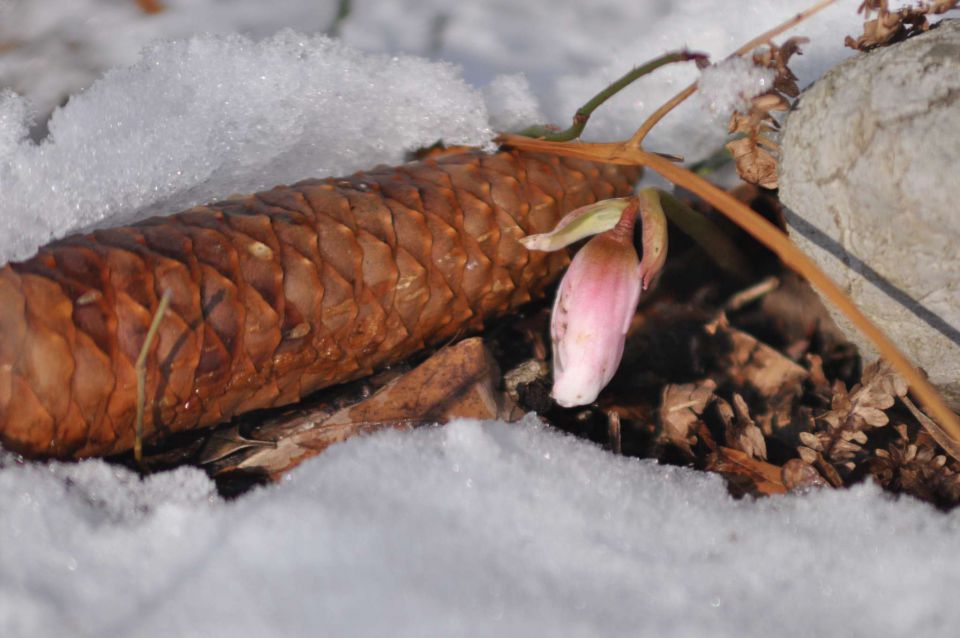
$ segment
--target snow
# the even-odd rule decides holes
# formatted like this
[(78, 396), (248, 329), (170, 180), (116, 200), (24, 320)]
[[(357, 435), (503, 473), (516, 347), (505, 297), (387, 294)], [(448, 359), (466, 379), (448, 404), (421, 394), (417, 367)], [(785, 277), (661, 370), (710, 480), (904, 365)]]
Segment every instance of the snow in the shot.
[(901, 635), (946, 629), (960, 622), (960, 611), (949, 598), (960, 584), (955, 557), (960, 555), (960, 514), (945, 515), (915, 501), (891, 499), (872, 486), (760, 500), (732, 500), (719, 477), (612, 455), (588, 443), (542, 427), (532, 417), (516, 425), (463, 421), (404, 434), (390, 431), (338, 445), (291, 473), (282, 483), (228, 503), (219, 501), (202, 473), (186, 469), (138, 481), (128, 472), (97, 463), (8, 466), (0, 475), (0, 631), (3, 635), (154, 636), (423, 636), (540, 635), (589, 636)]
[[(267, 35), (284, 24), (314, 32), (332, 26), (336, 4), (287, 0), (277, 3), (170, 0), (161, 14), (147, 15), (128, 0), (9, 0), (0, 6), (0, 42), (14, 43), (0, 58), (0, 84), (19, 89), (30, 101), (0, 96), (0, 261), (25, 258), (49, 240), (96, 225), (127, 222), (158, 213), (171, 212), (233, 193), (253, 191), (309, 177), (342, 174), (381, 163), (398, 163), (406, 152), (438, 141), (485, 145), (496, 131), (517, 129), (546, 120), (567, 125), (576, 107), (631, 66), (689, 43), (720, 58), (742, 42), (803, 6), (804, 2), (750, 2), (731, 20), (705, 2), (672, 3), (607, 1), (586, 7), (570, 0), (548, 4), (503, 2), (467, 3), (356, 0), (339, 29), (345, 42), (288, 31)], [(664, 69), (609, 102), (593, 117), (585, 137), (610, 138), (627, 136), (647, 112), (699, 73), (692, 64)], [(698, 159), (718, 149), (726, 132), (692, 102), (654, 131), (648, 146)], [(843, 54), (842, 35), (858, 21), (826, 15), (802, 29), (819, 43), (797, 66), (802, 82)], [(46, 121), (44, 114), (60, 96), (83, 88)], [(198, 31), (246, 31), (248, 35), (202, 35), (171, 41)], [(32, 123), (49, 132), (40, 143), (25, 134)], [(404, 54), (410, 52), (431, 55), (437, 62)]]
[(498, 75), (484, 88), (484, 97), (489, 113), (491, 127), (498, 131), (517, 131), (546, 120), (532, 91), (526, 76), (522, 74)]
[(69, 96), (87, 87), (108, 68), (132, 64), (142, 48), (153, 40), (181, 38), (199, 33), (230, 34), (240, 32), (259, 38), (271, 35), (279, 29), (295, 26), (304, 33), (318, 32), (331, 27), (336, 14), (336, 4), (332, 2), (305, 2), (301, 0), (274, 0), (268, 4), (258, 0), (162, 0), (165, 11), (151, 16), (139, 9), (134, 0), (1, 0), (0, 5), (0, 42), (14, 45), (0, 57), (0, 83), (30, 97), (39, 113), (45, 116)]
[[(404, 434), (388, 432), (337, 445), (290, 474), (285, 482), (224, 503), (201, 471), (184, 469), (143, 479), (103, 462), (28, 464), (0, 455), (0, 636), (516, 635), (900, 635), (909, 631), (941, 631), (960, 624), (960, 611), (948, 597), (957, 586), (958, 519), (909, 499), (893, 500), (871, 486), (770, 499), (733, 501), (717, 476), (617, 457), (528, 421), (516, 425), (463, 423)], [(807, 5), (806, 0), (742, 1), (733, 12), (724, 2), (664, 0), (532, 1), (354, 0), (337, 42), (316, 34), (332, 29), (337, 3), (308, 0), (164, 0), (167, 11), (147, 17), (129, 0), (6, 0), (0, 3), (0, 45), (0, 85), (24, 94), (0, 93), (0, 261), (27, 256), (48, 239), (97, 224), (115, 223), (306, 177), (343, 173), (401, 159), (405, 152), (442, 138), (449, 143), (486, 144), (497, 129), (513, 129), (545, 119), (566, 126), (576, 107), (631, 66), (687, 44), (720, 60), (739, 44)], [(699, 76), (692, 64), (663, 69), (605, 105), (589, 123), (587, 139), (624, 138), (663, 100)], [(814, 39), (793, 66), (804, 85), (846, 54), (841, 37), (859, 29), (853, 0), (826, 11), (794, 32)], [(656, 129), (647, 146), (697, 159), (717, 148), (725, 131), (693, 100)]]
[(776, 74), (774, 70), (757, 67), (749, 60), (735, 56), (703, 69), (698, 84), (697, 96), (719, 120), (727, 120), (734, 111), (745, 112), (749, 110), (751, 98), (766, 92), (772, 88)]
[[(742, 2), (734, 13), (706, 0), (682, 2), (604, 0), (586, 5), (575, 0), (518, 3), (508, 0), (451, 4), (445, 0), (352, 0), (347, 18), (336, 26), (343, 42), (275, 30), (292, 25), (305, 34), (334, 30), (337, 3), (300, 0), (165, 0), (162, 13), (148, 16), (131, 0), (6, 0), (0, 3), (0, 85), (16, 89), (31, 102), (0, 95), (0, 261), (27, 257), (41, 244), (70, 232), (176, 210), (236, 192), (248, 192), (317, 175), (341, 174), (381, 163), (399, 162), (405, 152), (436, 142), (486, 144), (494, 132), (550, 122), (566, 126), (577, 107), (631, 66), (687, 45), (720, 60), (745, 41), (804, 7), (808, 0)], [(609, 101), (592, 117), (585, 139), (625, 138), (657, 105), (699, 75), (692, 63), (663, 68)], [(653, 130), (646, 146), (695, 160), (711, 155), (721, 144), (726, 131), (692, 99)], [(796, 30), (814, 40), (793, 65), (803, 85), (850, 52), (842, 46), (843, 34), (857, 32), (859, 20), (849, 3), (840, 2)], [(47, 120), (48, 111), (69, 96), (69, 101)]]
[[(208, 36), (149, 45), (133, 67), (114, 70), (55, 113), (49, 123), (50, 137), (37, 145), (28, 139), (12, 147), (9, 141), (24, 133), (22, 101), (10, 97), (0, 102), (0, 123), (10, 123), (0, 137), (0, 212), (0, 260), (25, 257), (50, 239), (107, 220), (118, 223), (160, 212), (171, 212), (238, 192), (251, 192), (310, 177), (341, 174), (383, 162), (401, 162), (405, 150), (432, 144), (440, 137), (450, 143), (485, 145), (492, 137), (482, 92), (465, 84), (453, 66), (414, 58), (364, 54), (323, 36), (308, 37), (285, 31), (257, 43), (243, 36)], [(386, 107), (391, 118), (380, 117)]]
[[(512, 0), (460, 3), (438, 0), (356, 0), (351, 19), (343, 23), (343, 39), (366, 50), (413, 52), (461, 64), (467, 81), (482, 86), (500, 74), (524, 72), (549, 121), (567, 127), (576, 108), (632, 67), (671, 51), (686, 47), (709, 54), (718, 62), (752, 38), (813, 4), (811, 0), (747, 0), (734, 3), (711, 0), (645, 0), (641, 1), (597, 0), (587, 3), (577, 0), (518, 2)], [(653, 109), (700, 76), (694, 64), (690, 63), (663, 68), (609, 101), (594, 115), (584, 134), (585, 139), (608, 140), (627, 138)], [(857, 2), (842, 0), (790, 33), (812, 38), (803, 55), (790, 62), (802, 86), (814, 80), (837, 61), (853, 53), (843, 47), (843, 35), (858, 32), (862, 19), (855, 14)], [(648, 148), (684, 156), (691, 161), (702, 159), (722, 146), (726, 128), (702, 116), (702, 106), (691, 100), (664, 121), (649, 135)]]

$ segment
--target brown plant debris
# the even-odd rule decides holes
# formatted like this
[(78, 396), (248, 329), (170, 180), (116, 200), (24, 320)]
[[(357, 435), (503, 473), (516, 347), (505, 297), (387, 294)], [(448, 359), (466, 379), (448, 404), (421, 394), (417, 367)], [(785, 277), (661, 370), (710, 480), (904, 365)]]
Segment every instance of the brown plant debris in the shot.
[(755, 459), (766, 460), (767, 456), (766, 444), (762, 432), (750, 417), (748, 405), (740, 394), (733, 393), (733, 407), (722, 398), (717, 398), (718, 411), (724, 424), (724, 437), (729, 447), (740, 451)]
[(242, 436), (236, 426), (218, 432), (209, 439), (200, 461), (211, 467), (215, 475), (242, 472), (265, 476), (274, 480), (305, 460), (317, 455), (331, 445), (356, 435), (389, 428), (406, 429), (426, 424), (444, 423), (457, 418), (496, 419), (515, 419), (522, 415), (507, 395), (496, 388), (501, 378), (497, 364), (481, 339), (474, 337), (440, 350), (414, 369), (395, 377), (370, 396), (353, 405), (332, 409), (328, 403), (311, 408), (288, 411), (259, 425), (251, 437)]
[(907, 6), (891, 11), (888, 0), (864, 0), (859, 6), (857, 12), (864, 14), (863, 33), (856, 39), (848, 35), (844, 40), (847, 47), (863, 51), (895, 43), (928, 30), (931, 27), (927, 16), (943, 14), (957, 7), (959, 0), (933, 0), (921, 1), (913, 6)]
[(907, 391), (906, 383), (885, 362), (877, 361), (864, 371), (862, 381), (848, 393), (842, 381), (834, 384), (830, 410), (818, 418), (812, 431), (799, 432), (799, 439), (802, 445), (798, 451), (803, 459), (832, 465), (836, 472), (849, 473), (856, 469), (858, 462), (863, 460), (866, 454), (863, 447), (868, 441), (869, 430), (883, 427), (889, 423), (889, 418), (885, 411), (893, 406), (896, 398), (905, 396)]
[(787, 490), (781, 477), (781, 469), (776, 466), (754, 458), (738, 449), (721, 447), (709, 455), (706, 469), (723, 474), (730, 480), (736, 492), (758, 495), (784, 494)]
[[(190, 432), (202, 440), (184, 440), (147, 458), (152, 467), (194, 462), (215, 476), (224, 494), (238, 493), (253, 481), (275, 479), (298, 462), (347, 437), (387, 428), (407, 428), (444, 421), (454, 416), (514, 419), (531, 409), (553, 427), (593, 441), (614, 453), (647, 458), (722, 474), (733, 494), (762, 496), (820, 488), (840, 488), (869, 479), (893, 492), (910, 494), (946, 508), (960, 504), (960, 465), (950, 457), (925, 414), (914, 406), (903, 380), (885, 363), (870, 364), (861, 373), (858, 353), (844, 338), (807, 284), (754, 247), (744, 246), (756, 271), (755, 280), (744, 282), (720, 272), (698, 246), (678, 239), (658, 287), (646, 296), (630, 328), (622, 367), (594, 405), (564, 410), (550, 398), (548, 298), (491, 325), (482, 337), (447, 346), (417, 365), (403, 364), (361, 381), (325, 390), (308, 404), (242, 418), (213, 432)], [(776, 206), (756, 208), (776, 218)]]
[(673, 257), (657, 292), (642, 304), (628, 339), (623, 368), (595, 406), (569, 411), (553, 408), (543, 412), (549, 423), (604, 444), (609, 441), (608, 416), (615, 409), (622, 452), (721, 473), (727, 480), (732, 493), (761, 495), (816, 488), (841, 488), (869, 479), (892, 491), (911, 494), (947, 508), (960, 503), (960, 466), (927, 430), (926, 416), (912, 405), (904, 380), (885, 362), (872, 363), (861, 372), (857, 351), (844, 339), (808, 286), (757, 255), (757, 281), (743, 284), (725, 281), (694, 248)]
[(732, 134), (743, 134), (741, 138), (729, 142), (726, 146), (734, 158), (738, 173), (744, 181), (770, 189), (777, 189), (777, 158), (778, 144), (771, 138), (779, 131), (780, 125), (771, 113), (788, 111), (792, 99), (800, 95), (796, 77), (788, 66), (789, 60), (793, 55), (801, 53), (800, 45), (807, 42), (806, 38), (795, 37), (787, 40), (781, 47), (771, 42), (753, 54), (754, 65), (775, 70), (774, 86), (771, 90), (753, 98), (749, 109), (746, 113), (734, 112), (729, 120), (728, 132)]
[(897, 438), (884, 448), (876, 449), (870, 463), (870, 473), (879, 484), (888, 489), (909, 494), (944, 507), (956, 506), (960, 501), (960, 467), (945, 455), (939, 454), (935, 444), (926, 433), (916, 431), (905, 424), (900, 424), (893, 428)]
[(714, 397), (716, 383), (709, 378), (701, 381), (679, 385), (668, 385), (664, 387), (659, 415), (663, 436), (665, 440), (675, 445), (692, 458), (694, 456), (691, 446), (697, 443), (696, 426), (705, 408)]
[(830, 486), (812, 465), (799, 458), (787, 460), (781, 470), (781, 479), (785, 488), (790, 491), (801, 491), (807, 489), (825, 487)]

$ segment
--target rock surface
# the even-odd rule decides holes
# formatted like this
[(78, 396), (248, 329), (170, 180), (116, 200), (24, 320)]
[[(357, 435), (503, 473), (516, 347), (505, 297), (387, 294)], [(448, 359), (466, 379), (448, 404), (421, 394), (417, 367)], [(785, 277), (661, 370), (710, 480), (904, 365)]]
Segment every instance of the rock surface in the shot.
[[(782, 140), (780, 195), (787, 208), (792, 237), (930, 376), (956, 408), (960, 405), (960, 177), (957, 172), (960, 161), (960, 20), (954, 20), (900, 44), (858, 56), (835, 67), (802, 95), (786, 124)], [(869, 358), (877, 352), (843, 317), (833, 312), (840, 325)]]

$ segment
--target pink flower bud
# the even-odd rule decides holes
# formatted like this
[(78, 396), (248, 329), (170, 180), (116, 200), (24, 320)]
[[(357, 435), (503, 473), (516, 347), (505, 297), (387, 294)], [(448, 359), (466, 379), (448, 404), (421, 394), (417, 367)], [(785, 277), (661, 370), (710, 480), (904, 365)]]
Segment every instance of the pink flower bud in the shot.
[(642, 286), (640, 263), (632, 242), (635, 208), (633, 214), (626, 214), (614, 229), (595, 236), (575, 256), (559, 287), (552, 314), (551, 328), (554, 358), (554, 381), (552, 396), (562, 407), (583, 405), (593, 402), (615, 373), (622, 357), (627, 331), (637, 306)]
[[(587, 236), (596, 235), (575, 256), (559, 287), (552, 315), (551, 329), (554, 357), (554, 384), (552, 395), (561, 406), (570, 407), (592, 403), (615, 373), (622, 358), (626, 334), (642, 291), (648, 288), (663, 267), (667, 252), (667, 223), (658, 192), (653, 189), (644, 189), (635, 197), (604, 200), (568, 213), (549, 233), (529, 236), (521, 240), (528, 249), (548, 251), (561, 249)], [(639, 260), (633, 244), (634, 225), (638, 215), (642, 221), (643, 261)]]

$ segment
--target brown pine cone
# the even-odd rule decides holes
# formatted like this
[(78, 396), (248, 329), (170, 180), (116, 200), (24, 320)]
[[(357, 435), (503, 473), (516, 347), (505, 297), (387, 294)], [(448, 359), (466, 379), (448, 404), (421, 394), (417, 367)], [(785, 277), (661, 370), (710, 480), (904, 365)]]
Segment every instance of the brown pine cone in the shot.
[(147, 360), (146, 441), (170, 433), (219, 423), (245, 411), (291, 403), (320, 388), (364, 376), (419, 349), (479, 329), (485, 319), (502, 314), (542, 293), (569, 261), (565, 253), (530, 253), (517, 240), (524, 235), (550, 230), (565, 212), (599, 199), (630, 194), (639, 170), (508, 150), (491, 154), (470, 151), (340, 178), (311, 180), (122, 227), (68, 237), (43, 247), (33, 259), (0, 268), (0, 442), (7, 448), (32, 456), (74, 458), (123, 452), (133, 446), (136, 402), (135, 362), (160, 299), (167, 290), (172, 296)]

